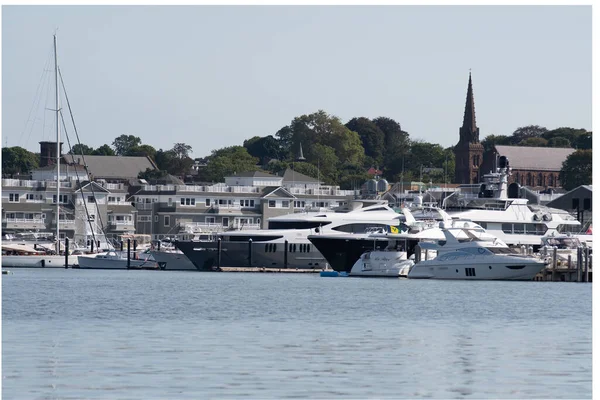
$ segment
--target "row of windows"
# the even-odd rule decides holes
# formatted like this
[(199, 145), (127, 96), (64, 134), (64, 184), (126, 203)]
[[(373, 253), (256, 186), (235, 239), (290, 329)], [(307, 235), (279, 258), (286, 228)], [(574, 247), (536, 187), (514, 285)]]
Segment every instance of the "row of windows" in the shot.
[(529, 172), (527, 173), (521, 173), (517, 172), (515, 175), (515, 181), (522, 185), (535, 186), (558, 186), (558, 175), (554, 174), (551, 174), (546, 177), (542, 172), (537, 174)]
[(13, 213), (7, 213), (5, 214), (6, 218), (11, 219), (19, 218), (30, 219), (36, 219), (45, 220), (47, 214), (43, 213), (17, 213), (11, 212)]
[(544, 235), (547, 229), (546, 225), (542, 224), (522, 223), (517, 223), (513, 224), (509, 223), (502, 223), (502, 231), (507, 234), (523, 234), (540, 235)]

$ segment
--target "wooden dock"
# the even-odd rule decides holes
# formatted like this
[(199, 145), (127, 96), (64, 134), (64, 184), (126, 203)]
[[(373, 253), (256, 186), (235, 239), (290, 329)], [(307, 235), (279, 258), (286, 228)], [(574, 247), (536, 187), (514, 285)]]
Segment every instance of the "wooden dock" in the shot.
[(264, 273), (320, 273), (323, 269), (306, 269), (284, 268), (253, 267), (214, 267), (212, 271), (221, 272), (241, 272)]

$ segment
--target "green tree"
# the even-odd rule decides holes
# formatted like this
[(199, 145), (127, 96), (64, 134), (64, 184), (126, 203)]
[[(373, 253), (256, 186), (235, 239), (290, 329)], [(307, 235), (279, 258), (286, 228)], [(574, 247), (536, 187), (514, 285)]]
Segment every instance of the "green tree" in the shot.
[(283, 126), (275, 135), (278, 140), (282, 158), (293, 158), (296, 156), (292, 154), (292, 144), (293, 132), (290, 126)]
[(160, 170), (156, 170), (149, 168), (148, 167), (145, 171), (141, 172), (138, 174), (138, 178), (141, 179), (151, 180), (164, 178), (168, 173), (166, 171)]
[(174, 147), (169, 151), (171, 156), (170, 161), (167, 167), (168, 172), (174, 175), (180, 176), (184, 176), (190, 169), (194, 162), (189, 156), (192, 150), (191, 146), (184, 143), (175, 143)]
[(175, 143), (172, 149), (172, 151), (177, 158), (182, 159), (186, 158), (190, 158), (190, 154), (194, 151), (192, 151), (192, 146), (184, 143)]
[(551, 147), (558, 147), (560, 148), (571, 147), (571, 142), (565, 137), (554, 137), (548, 140), (548, 146)]
[(116, 155), (125, 156), (131, 149), (141, 145), (141, 138), (131, 135), (127, 135), (123, 134), (115, 139), (112, 144), (115, 150)]
[(209, 181), (220, 182), (224, 180), (224, 177), (236, 173), (258, 170), (257, 164), (258, 159), (251, 156), (243, 146), (231, 146), (216, 150), (213, 150), (212, 154), (208, 157), (208, 162), (206, 167), (202, 172), (202, 179)]
[(579, 136), (574, 144), (575, 145), (574, 147), (578, 149), (587, 149), (591, 150), (592, 148), (592, 132), (586, 132), (586, 133)]
[(347, 128), (357, 133), (361, 140), (362, 145), (364, 148), (365, 155), (371, 159), (369, 164), (373, 163), (377, 166), (382, 166), (385, 149), (385, 134), (374, 122), (364, 117), (351, 119), (346, 125)]
[(114, 151), (109, 145), (105, 144), (92, 151), (92, 155), (112, 156), (116, 155)]
[(545, 139), (541, 137), (529, 137), (522, 140), (522, 141), (518, 143), (519, 146), (540, 147), (547, 147), (549, 142)]
[(321, 180), (328, 184), (336, 184), (338, 179), (337, 168), (340, 162), (336, 155), (335, 150), (331, 147), (318, 143), (311, 147), (310, 153), (307, 156), (307, 160), (309, 160), (313, 166), (317, 166)]
[(17, 146), (13, 147), (6, 147), (2, 148), (2, 176), (9, 176), (18, 173), (28, 173), (39, 166), (39, 156), (21, 147)]
[(172, 151), (169, 150), (165, 151), (162, 149), (160, 149), (156, 152), (155, 157), (155, 162), (158, 168), (158, 169), (167, 171), (171, 166), (173, 161), (173, 159), (175, 156)]
[(592, 183), (592, 150), (577, 150), (568, 156), (566, 160), (563, 162), (559, 177), (562, 185), (565, 190), (571, 190), (581, 185)]
[(91, 147), (84, 144), (78, 144), (80, 143), (73, 145), (71, 149), (68, 153), (68, 154), (75, 155), (92, 155), (94, 151), (95, 150)]
[(373, 120), (373, 121), (384, 134), (385, 136), (384, 164), (382, 168), (386, 177), (390, 179), (395, 175), (401, 173), (403, 162), (407, 159), (410, 149), (410, 143), (409, 134), (401, 129), (401, 127), (399, 123), (392, 119), (387, 117), (379, 117)]
[(156, 149), (150, 145), (144, 144), (136, 146), (135, 146), (131, 148), (124, 154), (122, 155), (126, 156), (147, 157), (148, 157), (154, 160), (156, 155)]
[(264, 137), (254, 136), (254, 137), (243, 142), (243, 146), (247, 149), (248, 153), (253, 156), (258, 158), (263, 164), (267, 162), (271, 159), (281, 159), (282, 153), (279, 141), (271, 135)]
[(324, 181), (324, 178), (317, 167), (317, 166), (310, 163), (302, 162), (294, 163), (293, 170), (295, 171), (322, 181)]
[(496, 145), (510, 145), (511, 143), (511, 137), (504, 135), (489, 135), (485, 137), (485, 138), (481, 143), (484, 147), (484, 152), (486, 152), (491, 151), (494, 147)]
[(547, 132), (542, 135), (543, 138), (549, 141), (555, 138), (566, 138), (570, 144), (575, 144), (580, 136), (589, 133), (584, 129), (577, 129), (566, 127), (559, 127), (561, 128), (554, 129)]
[(536, 137), (542, 137), (542, 135), (548, 132), (547, 128), (536, 125), (531, 125), (518, 128), (514, 131), (511, 137), (511, 144), (517, 144), (521, 142), (526, 139)]

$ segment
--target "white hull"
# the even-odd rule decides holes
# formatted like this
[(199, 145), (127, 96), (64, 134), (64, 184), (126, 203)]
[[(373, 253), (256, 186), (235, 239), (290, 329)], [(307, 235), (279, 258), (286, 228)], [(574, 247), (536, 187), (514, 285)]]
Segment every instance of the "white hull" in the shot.
[[(127, 259), (125, 258), (107, 256), (101, 254), (93, 256), (79, 256), (78, 259), (80, 269), (128, 269)], [(156, 262), (149, 260), (140, 260), (130, 259), (130, 268), (140, 268), (157, 269), (158, 267)]]
[[(65, 256), (55, 255), (2, 255), (2, 268), (56, 268), (65, 268)], [(68, 260), (69, 266), (72, 266), (77, 260), (76, 256), (71, 255)]]
[(151, 254), (154, 260), (158, 263), (160, 268), (166, 270), (173, 270), (198, 271), (195, 265), (181, 252), (150, 251), (149, 253)]
[(470, 262), (455, 263), (441, 263), (434, 260), (430, 261), (423, 261), (414, 265), (408, 275), (408, 279), (443, 279), (466, 280), (531, 280), (546, 266), (543, 262), (529, 258), (522, 258), (510, 257), (510, 259), (503, 262), (496, 261), (488, 262), (483, 261), (470, 263)]
[(351, 270), (349, 275), (353, 277), (385, 277), (396, 278), (407, 275), (414, 262), (406, 259), (406, 252), (388, 252), (374, 251), (362, 255), (360, 259), (356, 261)]

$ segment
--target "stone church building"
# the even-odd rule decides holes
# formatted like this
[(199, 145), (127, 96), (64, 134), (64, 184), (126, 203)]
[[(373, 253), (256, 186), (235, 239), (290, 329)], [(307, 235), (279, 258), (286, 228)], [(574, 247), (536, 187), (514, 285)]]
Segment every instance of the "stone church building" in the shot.
[(499, 156), (507, 156), (513, 173), (509, 178), (509, 184), (515, 182), (523, 186), (538, 187), (560, 187), (559, 174), (563, 163), (569, 155), (576, 150), (572, 148), (559, 148), (497, 145), (485, 153), (479, 138), (479, 129), (476, 124), (474, 97), (471, 73), (469, 78), (463, 124), (459, 129), (459, 140), (454, 149), (455, 157), (455, 183), (464, 184), (480, 183), (481, 175), (495, 171)]

